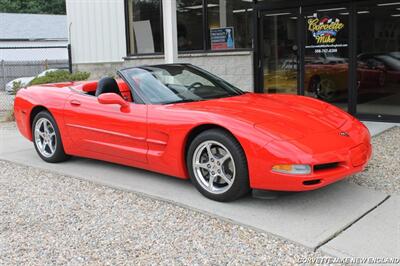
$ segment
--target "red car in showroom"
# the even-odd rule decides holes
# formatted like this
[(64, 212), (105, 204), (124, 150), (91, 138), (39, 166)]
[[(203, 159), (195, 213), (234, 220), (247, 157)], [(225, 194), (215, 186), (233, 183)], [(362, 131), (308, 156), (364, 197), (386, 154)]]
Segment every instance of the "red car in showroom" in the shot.
[(43, 160), (53, 163), (64, 161), (71, 155), (97, 159), (145, 169), (184, 179), (191, 179), (196, 188), (206, 197), (220, 201), (231, 201), (243, 196), (251, 190), (303, 191), (317, 189), (363, 170), (371, 155), (370, 134), (365, 126), (349, 114), (329, 104), (316, 99), (301, 96), (257, 94), (244, 92), (211, 73), (189, 64), (168, 64), (121, 69), (118, 73), (121, 79), (106, 78), (96, 81), (51, 84), (29, 87), (18, 92), (15, 102), (15, 116), (19, 130), (27, 138), (33, 142), (38, 154)]

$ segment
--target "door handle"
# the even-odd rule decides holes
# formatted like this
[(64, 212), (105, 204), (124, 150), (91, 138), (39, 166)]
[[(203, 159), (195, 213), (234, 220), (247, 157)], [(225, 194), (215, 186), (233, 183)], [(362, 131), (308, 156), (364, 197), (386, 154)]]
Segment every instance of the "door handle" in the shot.
[(81, 105), (80, 101), (76, 100), (71, 100), (70, 103), (72, 106), (80, 106)]

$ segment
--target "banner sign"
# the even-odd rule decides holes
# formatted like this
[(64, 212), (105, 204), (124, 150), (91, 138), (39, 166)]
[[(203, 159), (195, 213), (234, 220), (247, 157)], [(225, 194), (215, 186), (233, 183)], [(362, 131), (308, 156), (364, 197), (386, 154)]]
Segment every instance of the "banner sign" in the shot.
[(234, 28), (232, 27), (225, 27), (223, 28), (216, 28), (210, 29), (210, 33), (211, 47), (212, 50), (235, 49), (234, 36)]

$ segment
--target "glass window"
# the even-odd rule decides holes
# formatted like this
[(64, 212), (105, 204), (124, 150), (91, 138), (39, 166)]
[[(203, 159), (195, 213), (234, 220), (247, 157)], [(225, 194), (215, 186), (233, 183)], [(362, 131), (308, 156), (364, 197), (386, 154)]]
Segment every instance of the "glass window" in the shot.
[(129, 45), (128, 49), (130, 54), (138, 54), (159, 53), (163, 51), (163, 38), (162, 36), (163, 28), (161, 16), (162, 11), (161, 8), (161, 0), (128, 0), (128, 11)]
[(290, 12), (269, 12), (262, 16), (263, 38), (262, 44), (263, 67), (264, 92), (269, 93), (280, 93), (297, 94), (298, 82), (298, 49), (297, 45), (298, 41), (297, 30), (297, 24), (298, 20), (297, 11)]
[(318, 9), (305, 12), (305, 40), (304, 85), (305, 94), (315, 97), (334, 104), (343, 109), (347, 110), (348, 104), (348, 79), (349, 73), (348, 69), (349, 49), (349, 12), (347, 8), (343, 6), (335, 6), (333, 7), (322, 7)]
[(192, 66), (175, 64), (177, 65), (164, 65), (125, 69), (121, 71), (123, 75), (133, 87), (138, 89), (152, 104), (163, 104), (199, 101), (235, 96), (243, 94), (242, 91), (223, 80), (199, 68)]
[(202, 0), (177, 0), (177, 20), (178, 42), (178, 51), (200, 50), (204, 49), (203, 41), (204, 39), (203, 26), (203, 9)]
[(385, 115), (400, 115), (400, 12), (400, 2), (395, 2), (386, 4), (378, 4), (360, 5), (357, 10), (357, 80), (358, 98), (357, 113)]
[[(207, 11), (208, 9), (208, 30), (218, 28), (233, 27), (233, 48), (252, 48), (252, 5), (253, 5), (251, 1), (235, 0), (208, 0)], [(226, 49), (226, 46), (215, 46), (211, 45), (211, 49)]]

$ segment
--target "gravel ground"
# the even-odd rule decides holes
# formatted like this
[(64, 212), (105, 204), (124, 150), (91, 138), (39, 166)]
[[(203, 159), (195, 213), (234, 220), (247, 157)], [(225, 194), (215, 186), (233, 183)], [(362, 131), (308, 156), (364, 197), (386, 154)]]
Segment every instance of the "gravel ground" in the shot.
[[(167, 265), (186, 264), (235, 265), (296, 264), (299, 258), (324, 256), (294, 243), (194, 211), (130, 192), (121, 191), (77, 179), (8, 162), (0, 161), (0, 265), (12, 265), (19, 264), (42, 265), (67, 264), (73, 265), (124, 264), (162, 264)], [(400, 173), (397, 167), (400, 163), (400, 128), (394, 128), (374, 138), (373, 142), (374, 150), (373, 158), (365, 171), (347, 179), (351, 182), (390, 193), (400, 193)], [(0, 129), (15, 129), (15, 123), (1, 123)]]
[(121, 191), (73, 178), (12, 163), (0, 161), (0, 265), (30, 264), (31, 265), (80, 264), (99, 265), (132, 264), (197, 265), (263, 265), (268, 264), (281, 265), (295, 264), (299, 257), (323, 256), (291, 242), (282, 240), (269, 234), (259, 232), (168, 203), (128, 192)]
[(392, 194), (399, 194), (400, 192), (400, 127), (395, 127), (377, 136), (372, 139), (373, 149), (373, 156), (367, 168), (363, 172), (348, 178), (350, 182)]

